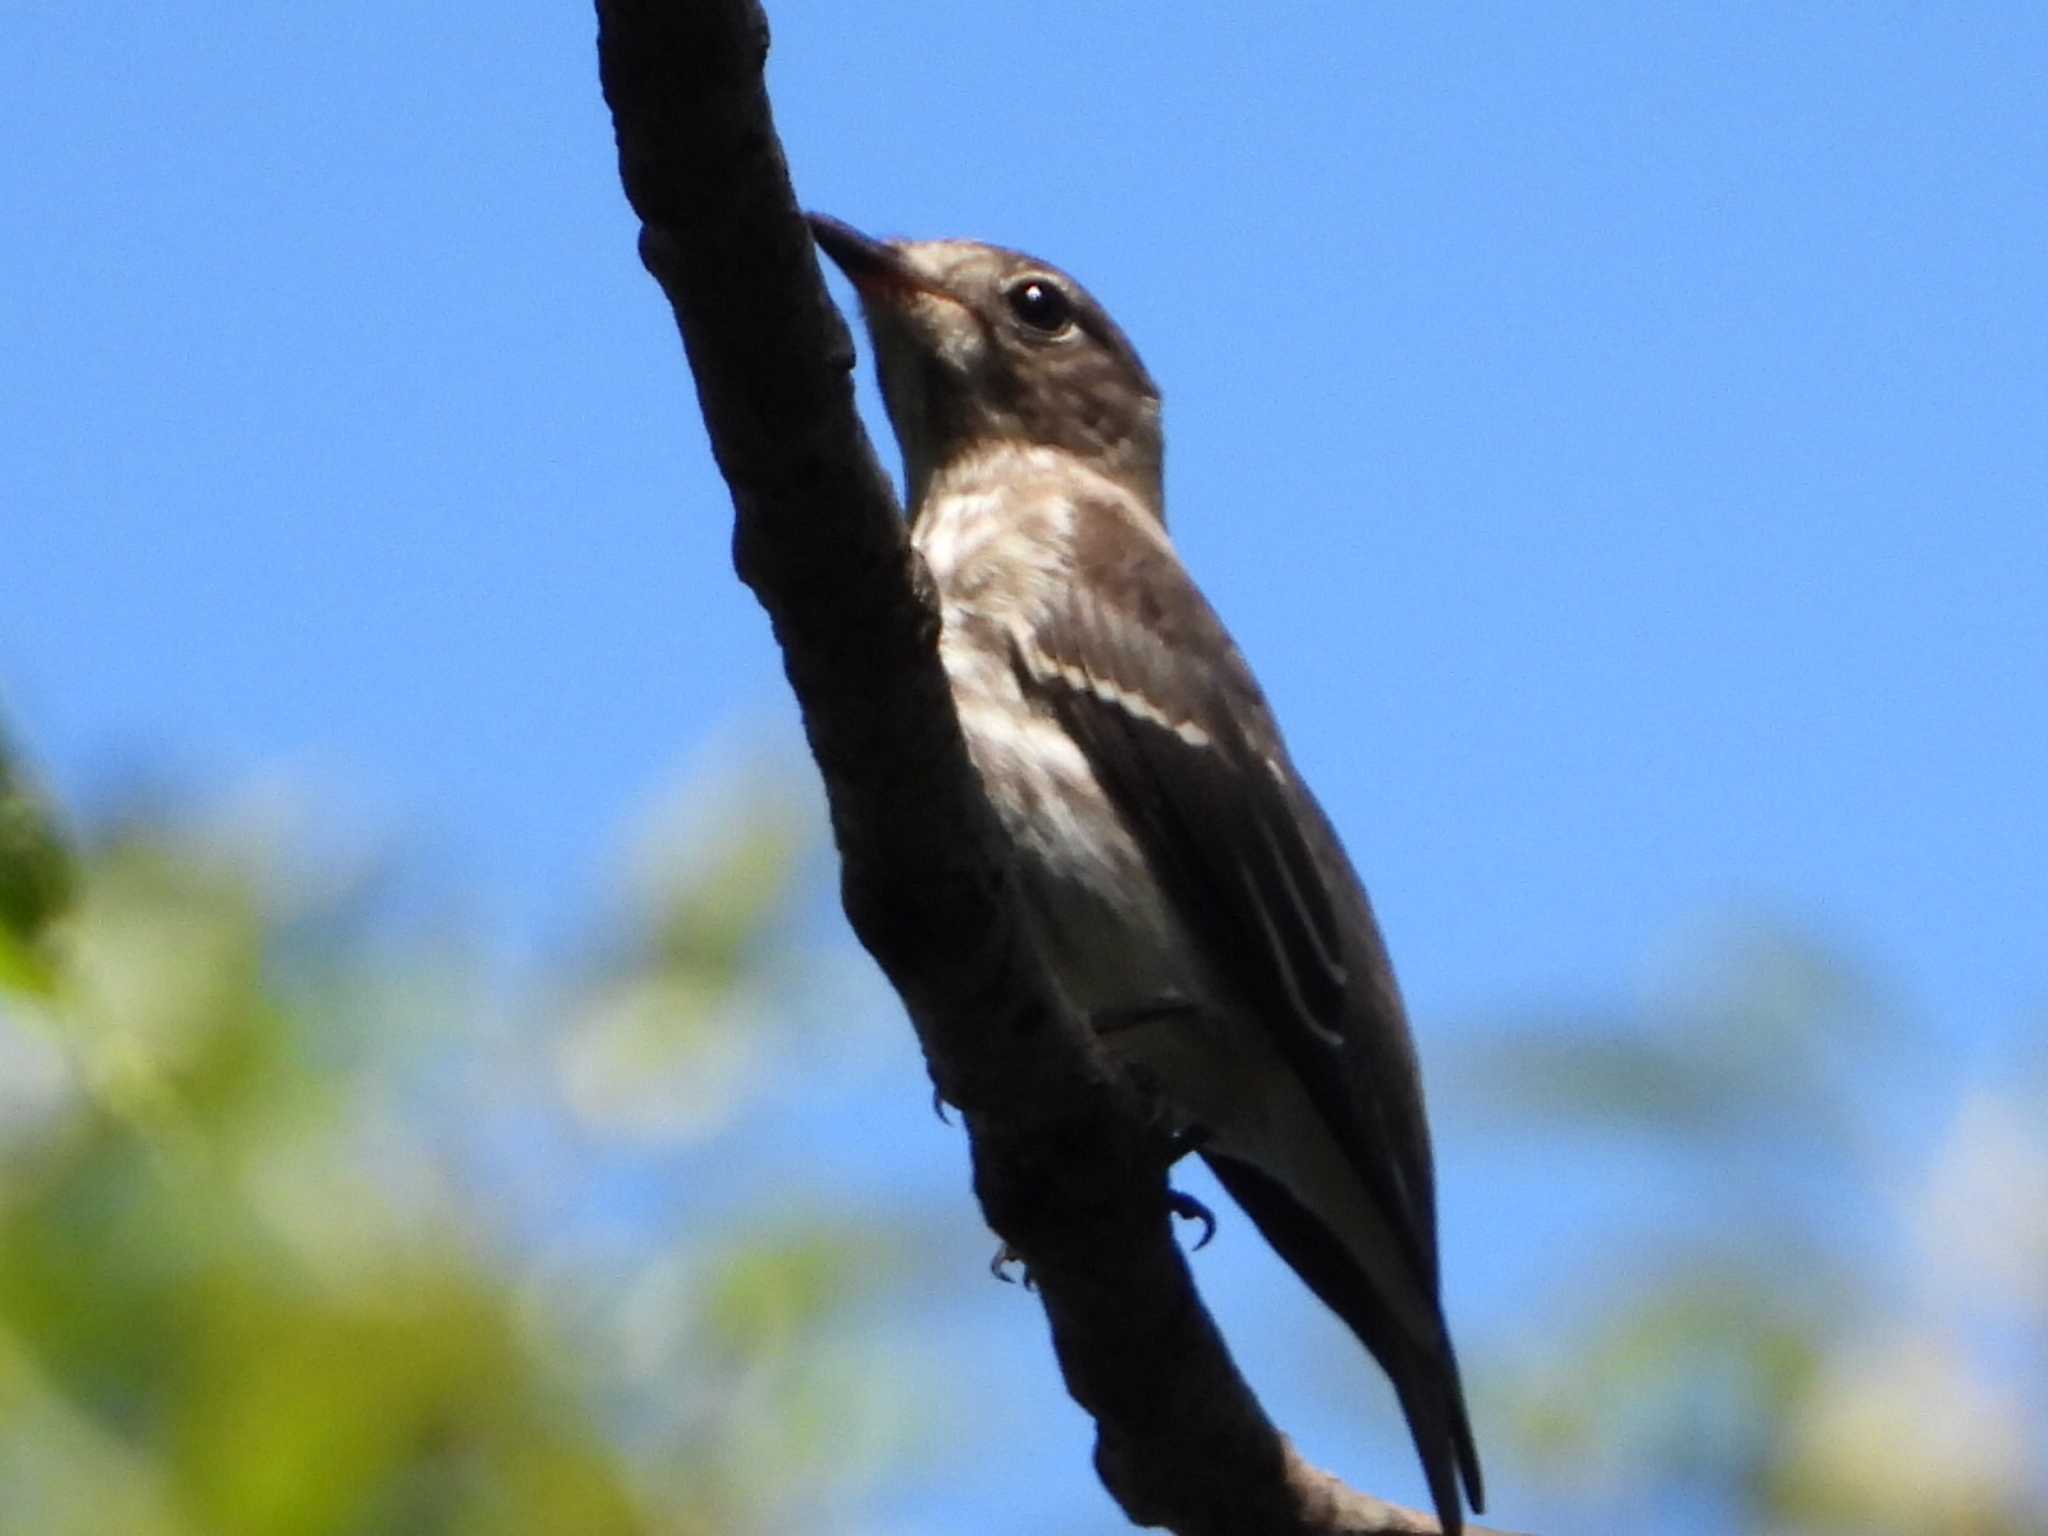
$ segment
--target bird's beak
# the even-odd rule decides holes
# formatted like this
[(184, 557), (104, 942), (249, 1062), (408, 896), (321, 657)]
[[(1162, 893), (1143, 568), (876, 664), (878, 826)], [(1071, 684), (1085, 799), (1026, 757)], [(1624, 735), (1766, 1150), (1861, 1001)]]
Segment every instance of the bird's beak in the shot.
[(839, 266), (864, 300), (900, 300), (916, 292), (957, 302), (953, 295), (919, 271), (896, 248), (865, 235), (845, 223), (822, 214), (812, 213), (805, 215), (819, 247)]

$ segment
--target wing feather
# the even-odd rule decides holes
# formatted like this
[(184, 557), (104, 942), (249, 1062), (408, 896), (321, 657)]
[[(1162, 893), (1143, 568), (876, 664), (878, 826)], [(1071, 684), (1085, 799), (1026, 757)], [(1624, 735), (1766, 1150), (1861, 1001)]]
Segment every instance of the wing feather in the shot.
[(1393, 1240), (1438, 1322), (1433, 1337), (1416, 1336), (1335, 1233), (1270, 1174), (1223, 1154), (1207, 1155), (1221, 1180), (1283, 1257), (1350, 1326), (1393, 1379), (1447, 1531), (1462, 1525), (1457, 1481), (1479, 1508), (1480, 1476), (1450, 1340), (1441, 1322), (1432, 1165), (1416, 1064), (1398, 991), (1364, 891), (1327, 819), (1293, 769), (1265, 699), (1220, 621), (1161, 540), (1130, 532), (1114, 515), (1082, 520), (1097, 543), (1081, 555), (1089, 577), (1043, 605), (1028, 633), (1014, 634), (1012, 661), (1021, 687), (1052, 710), (1084, 754), (1225, 992), (1245, 1015), (1262, 1024)]
[[(1017, 643), (1015, 659), (1021, 683), (1053, 709), (1120, 810), (1220, 980), (1265, 1027), (1434, 1297), (1437, 1280), (1428, 1154), (1404, 1020), (1384, 1014), (1392, 980), (1360, 974), (1385, 963), (1355, 878), (1332, 837), (1322, 858), (1309, 835), (1327, 827), (1291, 768), (1263, 698), (1223, 628), (1177, 564), (1162, 554), (1125, 577), (1145, 584), (1140, 591), (1074, 587)], [(1165, 632), (1130, 617), (1144, 605), (1177, 615)], [(1174, 645), (1174, 630), (1195, 643)]]

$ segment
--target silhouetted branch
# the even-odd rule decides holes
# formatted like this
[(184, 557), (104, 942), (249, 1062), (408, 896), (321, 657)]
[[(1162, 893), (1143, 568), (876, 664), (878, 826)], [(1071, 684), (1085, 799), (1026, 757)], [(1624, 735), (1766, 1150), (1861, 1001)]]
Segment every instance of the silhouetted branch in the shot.
[(850, 338), (824, 287), (765, 99), (766, 20), (752, 0), (598, 0), (600, 68), (628, 198), (643, 224), (641, 254), (675, 308), (713, 449), (734, 497), (736, 568), (769, 613), (828, 793), (850, 921), (906, 1002), (940, 1094), (964, 1112), (977, 1191), (989, 1224), (1025, 1260), (1045, 1308), (1068, 1389), (1097, 1421), (1096, 1467), (1131, 1519), (1193, 1536), (1245, 1533), (1431, 1532), (1435, 1521), (1357, 1494), (1300, 1461), (1246, 1388), (1194, 1288), (1167, 1213), (1164, 1150), (1124, 1083), (1107, 1071), (1087, 1029), (1060, 1009), (1026, 944), (984, 799), (969, 765), (935, 647), (939, 617), (895, 500), (853, 407)]

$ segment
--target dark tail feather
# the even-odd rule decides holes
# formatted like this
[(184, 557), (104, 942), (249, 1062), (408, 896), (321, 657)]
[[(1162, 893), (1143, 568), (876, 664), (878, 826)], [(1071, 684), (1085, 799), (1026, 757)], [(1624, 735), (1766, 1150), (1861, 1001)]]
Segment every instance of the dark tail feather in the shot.
[(1452, 1428), (1458, 1465), (1470, 1507), (1475, 1514), (1485, 1512), (1483, 1482), (1475, 1442), (1462, 1392), (1461, 1376), (1446, 1326), (1443, 1335), (1443, 1371), (1450, 1386), (1449, 1401), (1452, 1412)]
[[(1406, 1364), (1388, 1370), (1421, 1459), (1439, 1522), (1445, 1536), (1461, 1536), (1464, 1504), (1459, 1495), (1460, 1477), (1472, 1511), (1483, 1512), (1483, 1488), (1474, 1444), (1454, 1365), (1447, 1352), (1432, 1359), (1411, 1348)], [(1373, 1351), (1386, 1365), (1386, 1357)]]
[(1203, 1158), (1271, 1245), (1321, 1299), (1348, 1324), (1390, 1377), (1420, 1457), (1440, 1526), (1446, 1536), (1462, 1536), (1465, 1502), (1476, 1512), (1483, 1509), (1482, 1479), (1455, 1361), (1446, 1330), (1433, 1350), (1411, 1341), (1338, 1239), (1279, 1183), (1249, 1163), (1206, 1152)]

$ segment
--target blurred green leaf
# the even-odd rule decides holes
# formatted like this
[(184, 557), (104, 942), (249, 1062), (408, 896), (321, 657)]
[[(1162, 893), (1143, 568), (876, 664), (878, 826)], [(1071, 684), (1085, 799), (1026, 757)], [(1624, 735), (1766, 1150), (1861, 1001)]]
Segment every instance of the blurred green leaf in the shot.
[[(0, 1009), (0, 1046), (22, 1031), (15, 1057), (45, 1065), (46, 1087), (0, 1142), (0, 1529), (206, 1536), (694, 1532), (722, 1536), (803, 1526), (900, 1445), (883, 1405), (891, 1372), (841, 1327), (876, 1283), (860, 1237), (831, 1223), (790, 1221), (772, 1232), (648, 1235), (640, 1264), (657, 1264), (671, 1242), (697, 1282), (667, 1296), (665, 1369), (630, 1392), (596, 1374), (600, 1361), (630, 1375), (640, 1361), (569, 1347), (575, 1331), (548, 1311), (527, 1251), (493, 1231), (513, 1214), (476, 1206), (470, 1169), (446, 1155), (446, 1106), (416, 1097), (450, 1056), (489, 1065), (519, 1134), (559, 1135), (561, 1086), (588, 1127), (683, 1125), (709, 1150), (789, 1043), (770, 999), (806, 974), (779, 946), (805, 843), (798, 824), (762, 786), (708, 792), (710, 841), (674, 861), (601, 976), (534, 988), (561, 1010), (504, 1030), (492, 992), (445, 957), (428, 962), (369, 942), (350, 891), (308, 899), (267, 831), (135, 819), (73, 863), (41, 805), (0, 756), (0, 985), (22, 1001)], [(645, 1324), (623, 1296), (616, 1331)]]
[(20, 957), (69, 901), (75, 880), (71, 856), (43, 794), (30, 781), (6, 732), (0, 724), (0, 939), (6, 942), (0, 953), (0, 986), (8, 985), (11, 972), (21, 972), (33, 979), (36, 971), (19, 958), (9, 962), (10, 953)]

